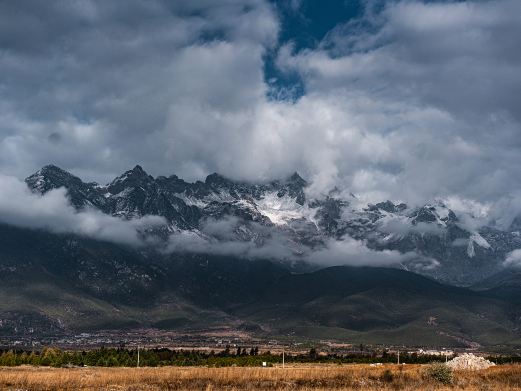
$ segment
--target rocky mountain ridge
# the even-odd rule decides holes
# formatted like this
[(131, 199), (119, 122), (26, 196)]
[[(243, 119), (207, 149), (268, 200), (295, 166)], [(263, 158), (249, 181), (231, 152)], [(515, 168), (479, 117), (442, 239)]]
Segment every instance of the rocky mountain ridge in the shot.
[(224, 234), (207, 229), (208, 221), (227, 221), (227, 240), (252, 243), (256, 246), (264, 246), (272, 236), (283, 238), (296, 257), (326, 247), (331, 241), (356, 240), (375, 251), (393, 250), (408, 255), (398, 266), (456, 285), (470, 285), (502, 271), (504, 258), (510, 251), (521, 247), (521, 237), (518, 230), (502, 230), (488, 226), (470, 230), (457, 214), (439, 200), (419, 207), (410, 207), (405, 204), (388, 201), (362, 206), (352, 193), (346, 197), (335, 191), (319, 199), (309, 199), (306, 194), (307, 182), (296, 173), (284, 179), (263, 183), (250, 183), (233, 181), (215, 173), (210, 175), (202, 182), (189, 183), (175, 175), (151, 177), (138, 165), (105, 185), (83, 182), (80, 178), (50, 164), (27, 178), (26, 182), (31, 190), (42, 194), (60, 187), (66, 188), (72, 205), (77, 209), (92, 208), (127, 220), (147, 215), (163, 216), (167, 222), (163, 232), (164, 237), (178, 233), (187, 233), (219, 242)]

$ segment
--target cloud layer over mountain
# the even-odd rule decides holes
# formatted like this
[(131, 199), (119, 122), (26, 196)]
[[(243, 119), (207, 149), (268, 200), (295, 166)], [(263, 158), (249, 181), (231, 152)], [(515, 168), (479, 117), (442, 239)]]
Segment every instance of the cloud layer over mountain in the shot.
[[(283, 232), (249, 221), (247, 229), (244, 221), (234, 216), (226, 216), (221, 219), (208, 219), (198, 232), (177, 230), (170, 234), (166, 241), (161, 241), (150, 229), (167, 226), (167, 222), (164, 217), (151, 215), (128, 219), (113, 216), (91, 207), (78, 210), (70, 202), (65, 188), (54, 189), (42, 194), (30, 191), (26, 183), (14, 177), (0, 174), (0, 223), (23, 228), (47, 230), (59, 234), (69, 234), (136, 247), (151, 246), (162, 253), (195, 253), (234, 256), (249, 259), (275, 259), (281, 261), (307, 261), (317, 265), (348, 265), (391, 266), (406, 262), (412, 267), (432, 267), (437, 265), (413, 252), (402, 254), (397, 251), (375, 251), (368, 248), (364, 242), (348, 238), (339, 241), (331, 240), (317, 250), (302, 244), (299, 249), (290, 246), (291, 238)], [(240, 240), (236, 233), (242, 229), (254, 232), (261, 240)]]
[(147, 242), (141, 234), (144, 230), (158, 226), (165, 223), (163, 218), (156, 216), (145, 216), (141, 218), (126, 220), (111, 216), (94, 209), (88, 209), (78, 212), (70, 203), (64, 188), (53, 190), (43, 195), (32, 193), (24, 182), (13, 177), (0, 174), (0, 222), (18, 227), (36, 229), (44, 229), (56, 233), (69, 233), (101, 240), (137, 246), (143, 245)]
[[(313, 183), (312, 192), (323, 192), (335, 185), (369, 200), (398, 199), (413, 203), (438, 197), (477, 200), (498, 222), (521, 211), (521, 187), (516, 179), (521, 162), (521, 84), (520, 71), (521, 3), (516, 0), (472, 1), (364, 1), (358, 16), (331, 26), (327, 35), (304, 49), (281, 37), (289, 22), (282, 12), (285, 2), (270, 3), (262, 0), (192, 1), (188, 2), (128, 1), (124, 8), (107, 2), (83, 0), (78, 2), (40, 1), (4, 2), (0, 5), (0, 172), (21, 178), (51, 161), (85, 178), (103, 182), (139, 162), (155, 175), (175, 173), (192, 180), (215, 171), (233, 178), (251, 180), (278, 178), (297, 170)], [(265, 75), (267, 56), (274, 56), (277, 78), (297, 77), (305, 88), (303, 96), (294, 96)], [(293, 3), (294, 18), (304, 11), (306, 1)], [(270, 94), (279, 87), (281, 94)]]

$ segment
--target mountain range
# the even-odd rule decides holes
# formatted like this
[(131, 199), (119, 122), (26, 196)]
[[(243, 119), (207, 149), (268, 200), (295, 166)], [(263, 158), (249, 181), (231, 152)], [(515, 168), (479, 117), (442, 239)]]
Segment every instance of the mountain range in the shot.
[[(101, 240), (71, 233), (55, 233), (0, 224), (0, 336), (33, 333), (37, 335), (68, 334), (86, 330), (144, 327), (187, 330), (227, 324), (266, 335), (292, 335), (296, 337), (341, 339), (378, 343), (398, 343), (455, 346), (516, 346), (520, 343), (519, 334), (521, 276), (516, 269), (507, 267), (504, 262), (508, 254), (521, 246), (521, 236), (515, 219), (510, 229), (469, 224), (470, 216), (457, 214), (439, 199), (417, 207), (387, 200), (374, 204), (365, 204), (354, 195), (335, 189), (322, 196), (311, 196), (307, 182), (296, 173), (284, 179), (260, 183), (234, 181), (217, 174), (210, 175), (202, 182), (189, 183), (174, 175), (151, 177), (139, 165), (105, 185), (85, 181), (51, 164), (25, 179), (28, 189), (39, 196), (64, 187), (71, 204), (77, 211), (94, 211), (128, 221), (151, 215), (162, 217), (162, 224), (138, 232), (143, 242), (138, 245)], [(346, 245), (363, 249), (363, 253), (336, 251)]]
[(138, 165), (106, 185), (84, 182), (79, 178), (51, 164), (25, 179), (32, 192), (44, 194), (53, 189), (65, 188), (73, 206), (78, 210), (90, 208), (128, 220), (149, 215), (162, 216), (166, 221), (164, 227), (156, 233), (163, 237), (177, 233), (217, 242), (223, 240), (223, 225), (219, 226), (219, 232), (206, 228), (217, 221), (228, 220), (227, 241), (250, 242), (258, 247), (268, 246), (272, 236), (285, 239), (284, 245), (291, 249), (290, 259), (301, 265), (310, 257), (298, 256), (322, 249), (328, 242), (355, 239), (374, 251), (393, 250), (406, 255), (397, 267), (419, 273), (453, 285), (469, 286), (502, 271), (507, 253), (521, 247), (521, 237), (516, 219), (507, 231), (491, 226), (469, 227), (469, 215), (459, 216), (439, 200), (420, 206), (410, 207), (403, 203), (394, 203), (388, 200), (373, 204), (363, 205), (351, 192), (346, 195), (335, 189), (319, 198), (307, 197), (307, 182), (296, 173), (285, 179), (260, 184), (233, 181), (215, 173), (208, 176), (204, 182), (188, 183), (176, 176), (152, 178)]

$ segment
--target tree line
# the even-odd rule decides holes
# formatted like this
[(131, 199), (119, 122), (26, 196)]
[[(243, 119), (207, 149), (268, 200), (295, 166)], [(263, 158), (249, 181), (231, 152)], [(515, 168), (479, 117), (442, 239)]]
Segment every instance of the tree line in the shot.
[[(189, 350), (174, 350), (165, 348), (147, 349), (139, 349), (139, 366), (208, 366), (213, 367), (236, 366), (260, 366), (264, 363), (269, 366), (282, 363), (282, 354), (266, 351), (261, 353), (257, 347), (243, 347), (233, 348), (227, 347), (219, 352), (211, 351)], [(138, 349), (118, 348), (103, 348), (84, 351), (67, 351), (54, 348), (46, 348), (42, 350), (0, 350), (0, 366), (10, 366), (27, 365), (60, 367), (71, 366), (134, 367), (138, 365)], [(304, 354), (285, 354), (286, 363), (390, 363), (397, 362), (396, 354), (385, 351), (357, 352), (346, 354), (319, 353), (315, 348)], [(422, 363), (441, 362), (445, 361), (445, 357), (424, 355), (402, 352), (400, 356), (400, 363)], [(500, 362), (521, 362), (521, 356), (502, 358)]]

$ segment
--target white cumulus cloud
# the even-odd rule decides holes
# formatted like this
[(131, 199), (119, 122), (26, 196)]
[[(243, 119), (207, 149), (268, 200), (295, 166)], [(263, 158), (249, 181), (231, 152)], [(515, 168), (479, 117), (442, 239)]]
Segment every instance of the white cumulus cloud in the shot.
[(78, 211), (69, 203), (66, 192), (63, 188), (52, 190), (43, 195), (32, 193), (25, 183), (14, 177), (0, 174), (0, 223), (2, 223), (24, 228), (43, 229), (56, 233), (69, 233), (101, 240), (137, 246), (143, 245), (146, 241), (141, 234), (148, 228), (156, 227), (165, 223), (163, 218), (156, 216), (146, 216), (138, 219), (126, 220), (104, 214), (98, 210), (89, 209)]

